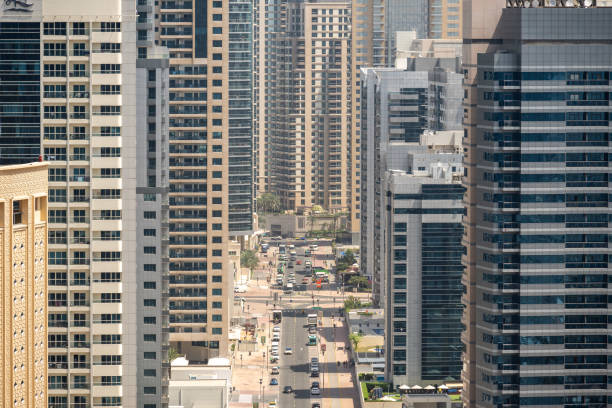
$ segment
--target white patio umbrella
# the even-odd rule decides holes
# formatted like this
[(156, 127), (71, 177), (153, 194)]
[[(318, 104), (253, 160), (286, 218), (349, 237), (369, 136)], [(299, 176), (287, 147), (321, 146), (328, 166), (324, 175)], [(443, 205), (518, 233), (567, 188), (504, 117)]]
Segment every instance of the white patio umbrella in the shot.
[(431, 385), (427, 385), (424, 389), (429, 390), (434, 390), (435, 388), (435, 387)]
[(422, 387), (418, 385), (415, 385), (410, 388), (416, 390), (422, 389)]
[(444, 390), (448, 389), (448, 386), (447, 386), (443, 384), (444, 385), (441, 385), (437, 388), (440, 389), (444, 389)]
[(398, 388), (401, 390), (408, 390), (411, 388), (407, 385), (405, 384), (403, 385), (402, 385)]

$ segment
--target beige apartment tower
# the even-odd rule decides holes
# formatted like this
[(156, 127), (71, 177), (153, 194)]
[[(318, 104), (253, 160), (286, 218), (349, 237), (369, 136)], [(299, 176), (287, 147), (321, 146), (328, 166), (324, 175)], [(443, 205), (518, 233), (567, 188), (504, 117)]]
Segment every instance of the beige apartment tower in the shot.
[[(229, 350), (230, 305), (234, 279), (228, 271), (228, 247), (230, 236), (248, 235), (252, 229), (253, 160), (252, 119), (252, 3), (245, 0), (194, 0), (190, 1), (174, 1), (146, 2), (149, 12), (139, 12), (138, 31), (146, 35), (150, 24), (156, 25), (153, 41), (169, 50), (169, 113), (168, 124), (169, 156), (169, 242), (169, 339), (171, 346), (193, 362), (204, 362), (213, 357), (226, 356)], [(139, 57), (147, 49), (139, 48)]]
[(3, 323), (0, 331), (2, 350), (0, 357), (2, 372), (0, 379), (0, 407), (47, 407), (47, 309), (46, 305), (47, 291), (47, 164), (39, 163), (24, 164), (0, 166), (0, 262)]
[[(284, 208), (298, 212), (310, 209), (315, 204), (332, 211), (344, 211), (348, 209), (350, 197), (349, 175), (350, 169), (348, 159), (350, 127), (351, 39), (350, 33), (351, 17), (350, 3), (343, 1), (300, 2), (279, 2), (275, 7), (276, 21), (267, 21), (271, 31), (268, 38), (274, 46), (267, 50), (276, 65), (274, 81), (270, 78), (265, 91), (269, 93), (265, 103), (268, 111), (267, 115), (268, 165), (271, 191), (278, 195)], [(265, 51), (260, 50), (259, 59)]]
[(460, 39), (462, 36), (462, 23), (463, 19), (462, 12), (462, 5), (464, 0), (429, 0), (429, 17), (428, 38), (437, 39)]

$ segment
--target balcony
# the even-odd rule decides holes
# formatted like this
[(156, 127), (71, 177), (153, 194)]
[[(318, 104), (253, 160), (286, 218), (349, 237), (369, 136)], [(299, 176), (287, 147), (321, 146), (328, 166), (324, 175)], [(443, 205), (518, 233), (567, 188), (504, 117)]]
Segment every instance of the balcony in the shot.
[(70, 281), (70, 285), (73, 286), (89, 286), (90, 284), (90, 280), (88, 279), (74, 279)]

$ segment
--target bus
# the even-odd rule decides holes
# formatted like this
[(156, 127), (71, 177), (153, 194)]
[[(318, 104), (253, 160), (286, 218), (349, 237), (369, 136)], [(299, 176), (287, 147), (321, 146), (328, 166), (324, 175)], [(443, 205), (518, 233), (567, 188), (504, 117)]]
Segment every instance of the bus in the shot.
[(280, 244), (279, 247), (279, 254), (286, 254), (286, 245), (282, 244)]
[(318, 318), (317, 314), (308, 314), (307, 316), (308, 326), (311, 327), (316, 327), (317, 325), (317, 318)]
[(273, 310), (272, 313), (272, 320), (274, 324), (277, 324), (281, 322), (282, 318), (282, 311), (280, 310)]

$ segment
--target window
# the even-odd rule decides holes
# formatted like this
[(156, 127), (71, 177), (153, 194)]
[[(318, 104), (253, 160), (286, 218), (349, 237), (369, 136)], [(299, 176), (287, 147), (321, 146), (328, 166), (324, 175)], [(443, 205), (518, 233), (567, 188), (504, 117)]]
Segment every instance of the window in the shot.
[(152, 246), (145, 246), (144, 249), (144, 253), (147, 254), (156, 254), (156, 247)]
[(144, 324), (156, 324), (156, 317), (152, 316), (145, 316), (143, 319)]
[(212, 295), (215, 296), (221, 296), (222, 294), (222, 289), (218, 288), (214, 289), (212, 289)]
[(212, 276), (212, 282), (214, 283), (218, 283), (222, 282), (222, 276), (218, 275), (214, 275), (216, 276)]
[(222, 308), (222, 302), (212, 302), (212, 308)]
[(145, 272), (156, 272), (156, 265), (154, 264), (144, 264), (143, 268)]
[(145, 387), (143, 388), (144, 394), (148, 394), (148, 395), (152, 394), (156, 394), (156, 387)]
[(144, 218), (147, 219), (156, 219), (156, 212), (154, 211), (145, 211), (144, 214)]
[(144, 289), (156, 289), (156, 282), (146, 281), (145, 281), (143, 285)]
[(144, 334), (144, 341), (147, 342), (155, 342), (156, 340), (156, 335), (154, 334)]
[(156, 359), (156, 352), (144, 352), (144, 359)]
[(155, 307), (156, 305), (156, 299), (144, 299), (144, 306), (147, 307)]
[(222, 328), (212, 328), (212, 334), (215, 335), (221, 335), (222, 333)]
[(155, 377), (156, 375), (156, 370), (154, 369), (144, 369), (143, 371), (143, 375), (149, 377)]

